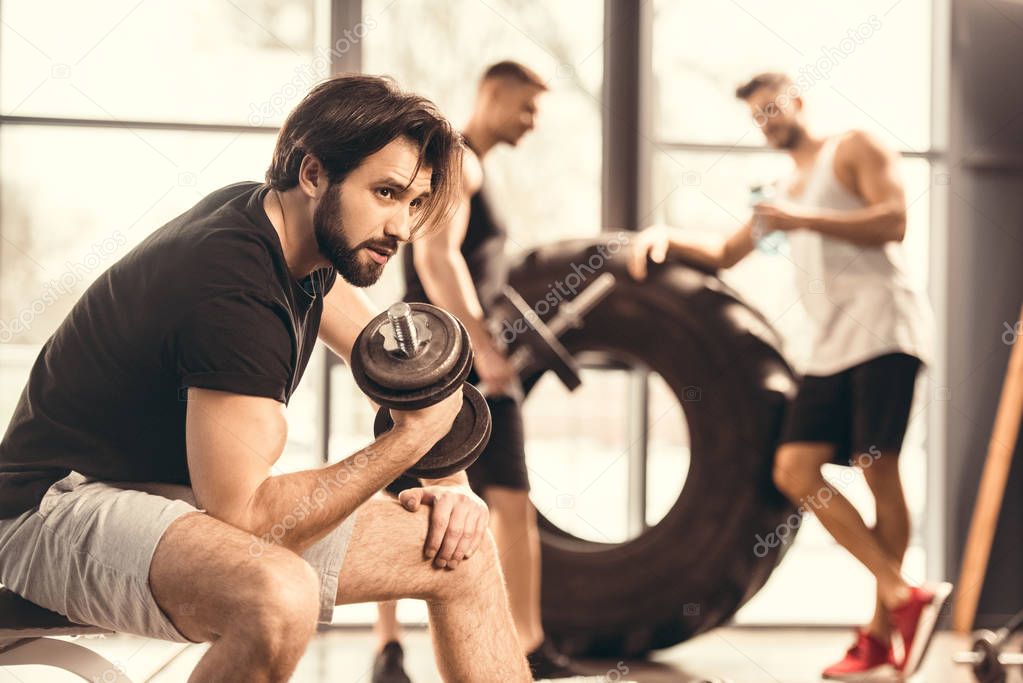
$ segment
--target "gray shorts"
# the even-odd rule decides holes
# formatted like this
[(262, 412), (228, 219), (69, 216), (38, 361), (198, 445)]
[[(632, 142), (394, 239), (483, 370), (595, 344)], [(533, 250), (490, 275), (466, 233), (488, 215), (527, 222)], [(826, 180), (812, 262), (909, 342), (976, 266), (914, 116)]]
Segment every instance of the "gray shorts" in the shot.
[[(0, 520), (0, 583), (32, 602), (66, 616), (73, 622), (103, 627), (113, 631), (178, 642), (188, 642), (158, 606), (150, 590), (148, 579), (152, 556), (163, 533), (180, 515), (197, 511), (191, 487), (160, 483), (112, 482), (91, 480), (75, 472), (49, 487), (38, 507), (12, 519)], [(336, 528), (301, 555), (319, 574), (321, 593), (320, 623), (331, 622), (337, 593), (338, 577), (356, 519), (354, 513)]]

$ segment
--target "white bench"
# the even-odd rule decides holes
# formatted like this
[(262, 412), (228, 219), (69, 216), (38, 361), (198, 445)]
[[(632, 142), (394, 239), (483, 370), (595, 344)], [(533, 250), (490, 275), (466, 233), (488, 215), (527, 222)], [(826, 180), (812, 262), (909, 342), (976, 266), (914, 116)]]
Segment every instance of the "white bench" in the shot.
[(58, 639), (54, 636), (80, 636), (110, 634), (108, 630), (92, 626), (73, 623), (61, 615), (34, 604), (5, 588), (0, 586), (0, 667), (20, 665), (41, 665), (59, 668), (74, 674), (85, 680), (106, 683), (133, 683), (118, 667), (96, 652), (76, 642)]

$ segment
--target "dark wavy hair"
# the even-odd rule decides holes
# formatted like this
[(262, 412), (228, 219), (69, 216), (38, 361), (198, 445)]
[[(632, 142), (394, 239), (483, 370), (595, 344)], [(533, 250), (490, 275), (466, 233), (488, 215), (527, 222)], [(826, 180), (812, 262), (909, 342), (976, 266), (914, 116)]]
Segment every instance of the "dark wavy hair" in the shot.
[(301, 163), (308, 153), (324, 164), (330, 184), (339, 183), (368, 157), (398, 138), (405, 138), (417, 146), (420, 152), (413, 179), (424, 164), (431, 169), (431, 193), (416, 222), (415, 230), (453, 209), (453, 198), (459, 187), (462, 146), (461, 136), (429, 99), (401, 90), (392, 78), (364, 75), (341, 75), (329, 79), (315, 86), (291, 112), (279, 132), (271, 164), (266, 173), (266, 183), (282, 192), (298, 185)]

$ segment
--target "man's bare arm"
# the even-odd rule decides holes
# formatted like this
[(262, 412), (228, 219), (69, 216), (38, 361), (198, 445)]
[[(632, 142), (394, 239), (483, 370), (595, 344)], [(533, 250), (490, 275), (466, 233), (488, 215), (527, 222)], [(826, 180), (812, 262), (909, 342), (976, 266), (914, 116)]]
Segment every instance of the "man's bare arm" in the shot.
[(867, 204), (864, 208), (852, 211), (824, 211), (810, 221), (810, 226), (813, 230), (863, 246), (878, 246), (889, 241), (902, 241), (906, 226), (906, 204), (903, 184), (898, 170), (899, 154), (889, 150), (871, 135), (856, 131), (844, 140), (836, 152), (838, 164), (846, 164), (850, 170), (856, 191)]
[(275, 400), (190, 387), (186, 420), (186, 445), (189, 470), (198, 506), (213, 516), (269, 542), (276, 543), (299, 553), (327, 534), (362, 503), (417, 461), (449, 426), (462, 400), (457, 393), (446, 408), (436, 412), (432, 423), (405, 428), (399, 425), (365, 448), (339, 462), (320, 469), (273, 475), (272, 467), (282, 453), (287, 435), (287, 425), (283, 406)]
[(446, 222), (412, 243), (414, 264), (428, 298), (432, 302), (456, 316), (465, 326), (473, 343), (478, 343), (488, 335), (484, 322), (484, 314), (466, 262), (461, 253), (461, 244), (465, 236), (470, 215), (469, 189), (464, 189), (456, 209)]
[[(319, 339), (325, 343), (330, 350), (348, 362), (355, 339), (362, 330), (378, 313), (364, 291), (345, 282), (338, 280), (326, 296), (319, 332)], [(457, 473), (437, 480), (423, 479), (424, 485), (448, 484), (468, 485), (468, 479), (464, 472)]]
[(357, 337), (367, 324), (379, 313), (363, 290), (350, 284), (339, 277), (325, 296), (318, 337), (329, 349), (349, 363), (351, 351)]
[(722, 241), (699, 240), (687, 235), (680, 229), (662, 225), (655, 225), (640, 232), (631, 242), (628, 265), (630, 274), (639, 281), (646, 277), (648, 259), (660, 264), (669, 256), (713, 269), (728, 268), (736, 264), (753, 250), (754, 244), (752, 233), (751, 222), (747, 222), (744, 226)]

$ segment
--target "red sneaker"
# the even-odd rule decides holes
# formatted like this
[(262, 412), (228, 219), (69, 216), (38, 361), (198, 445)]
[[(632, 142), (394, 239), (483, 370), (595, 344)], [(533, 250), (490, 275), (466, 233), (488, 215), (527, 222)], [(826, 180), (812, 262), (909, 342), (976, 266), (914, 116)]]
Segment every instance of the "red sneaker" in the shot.
[(838, 680), (860, 680), (866, 676), (871, 675), (890, 665), (890, 643), (881, 640), (861, 628), (857, 633), (857, 640), (842, 660), (825, 669), (822, 674), (823, 678)]
[(932, 639), (938, 617), (952, 590), (952, 584), (946, 582), (938, 584), (911, 588), (911, 595), (906, 602), (891, 611), (891, 622), (902, 643), (903, 657), (897, 668), (905, 678), (915, 673), (919, 667)]

